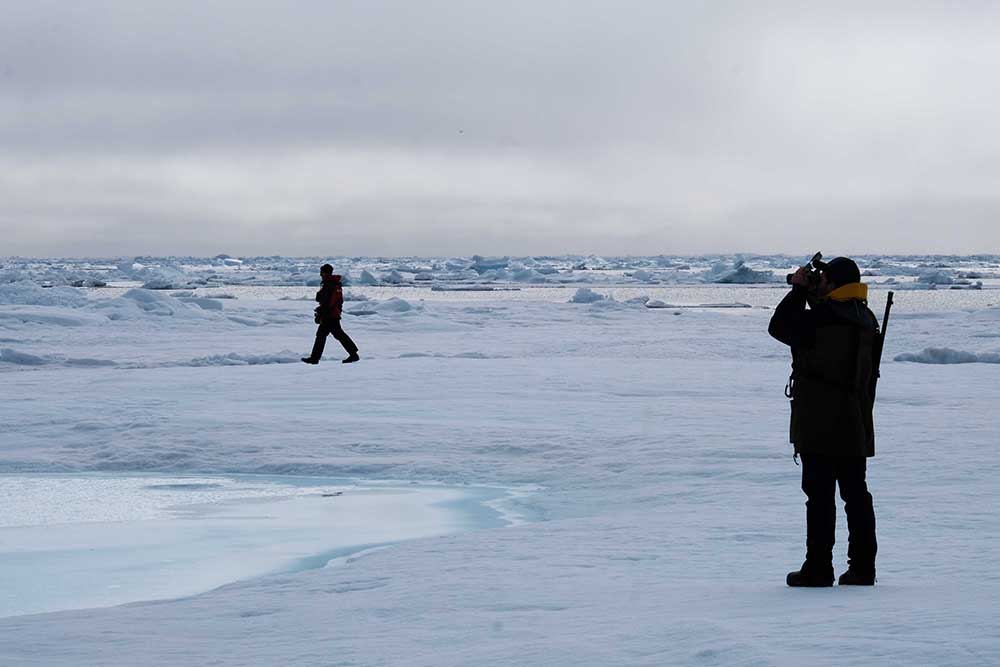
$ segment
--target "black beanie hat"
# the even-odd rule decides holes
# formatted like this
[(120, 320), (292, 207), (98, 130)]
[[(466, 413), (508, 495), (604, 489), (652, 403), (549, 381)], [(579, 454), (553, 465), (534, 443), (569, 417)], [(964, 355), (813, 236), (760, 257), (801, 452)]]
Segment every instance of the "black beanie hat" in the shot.
[(835, 283), (838, 286), (860, 282), (860, 271), (856, 263), (851, 259), (844, 257), (837, 257), (827, 263), (823, 269), (828, 281)]

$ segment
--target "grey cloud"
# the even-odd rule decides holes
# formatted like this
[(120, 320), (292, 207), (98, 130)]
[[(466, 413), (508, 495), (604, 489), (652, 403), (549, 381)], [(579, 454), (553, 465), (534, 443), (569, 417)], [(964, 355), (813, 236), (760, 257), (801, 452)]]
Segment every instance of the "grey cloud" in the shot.
[[(249, 252), (300, 252), (318, 226), (348, 211), (353, 221), (374, 221), (358, 231), (345, 224), (340, 237), (369, 253), (419, 247), (531, 252), (612, 248), (617, 252), (644, 252), (649, 245), (697, 250), (783, 250), (812, 240), (798, 231), (809, 220), (864, 219), (872, 233), (857, 249), (894, 250), (902, 237), (926, 250), (1000, 246), (992, 199), (1000, 174), (1000, 90), (992, 83), (1000, 61), (1000, 6), (984, 2), (788, 3), (368, 2), (6, 3), (0, 0), (5, 20), (0, 25), (0, 191), (4, 197), (2, 254), (55, 252), (59, 238), (131, 249), (135, 243), (188, 245), (188, 252), (213, 252), (240, 228)], [(953, 225), (954, 241), (933, 233), (940, 224)]]

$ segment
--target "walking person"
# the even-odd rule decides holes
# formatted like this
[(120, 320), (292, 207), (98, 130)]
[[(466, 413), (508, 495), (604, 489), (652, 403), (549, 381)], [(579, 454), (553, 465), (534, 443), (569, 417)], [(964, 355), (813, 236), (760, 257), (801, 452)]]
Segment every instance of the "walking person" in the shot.
[(353, 363), (360, 359), (357, 346), (341, 327), (341, 319), (344, 299), (341, 280), (341, 276), (333, 273), (333, 267), (329, 264), (324, 264), (320, 270), (322, 282), (322, 287), (316, 294), (315, 299), (319, 304), (315, 310), (318, 327), (311, 355), (300, 360), (310, 364), (318, 364), (323, 354), (327, 336), (331, 335), (340, 342), (349, 355), (341, 363)]
[(839, 579), (839, 585), (873, 585), (875, 581), (876, 534), (873, 501), (866, 482), (867, 458), (874, 456), (873, 397), (872, 393), (873, 345), (878, 327), (876, 316), (867, 307), (867, 285), (860, 282), (860, 272), (855, 262), (847, 258), (837, 258), (827, 263), (816, 261), (788, 278), (792, 288), (775, 310), (769, 326), (769, 334), (791, 348), (793, 362), (789, 390), (792, 407), (790, 439), (802, 464), (802, 489), (807, 497), (807, 554), (801, 569), (786, 575), (787, 586), (825, 587), (834, 585), (833, 555), (836, 515), (835, 493), (837, 485), (845, 505), (849, 532), (848, 569)]

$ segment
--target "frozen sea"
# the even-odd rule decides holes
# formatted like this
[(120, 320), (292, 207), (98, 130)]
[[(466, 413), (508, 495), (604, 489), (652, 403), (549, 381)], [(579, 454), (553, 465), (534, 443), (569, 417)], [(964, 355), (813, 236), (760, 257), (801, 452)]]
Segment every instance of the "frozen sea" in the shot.
[[(765, 333), (791, 258), (430, 258), (343, 260), (352, 281), (344, 326), (361, 347), (362, 363), (343, 367), (331, 338), (326, 364), (301, 365), (313, 333), (309, 259), (3, 260), (0, 267), (0, 577), (0, 663), (15, 665), (671, 665), (1000, 665), (998, 449), (1000, 442), (1000, 261), (994, 258), (877, 257), (862, 261), (879, 316), (889, 288), (897, 290), (876, 409), (877, 455), (868, 468), (879, 524), (879, 584), (872, 589), (791, 590), (783, 575), (800, 564), (804, 549), (804, 499), (787, 440), (789, 352)], [(846, 530), (841, 512), (835, 563), (845, 569)], [(109, 287), (71, 287), (91, 279)]]
[(327, 566), (362, 552), (403, 541), (508, 524), (492, 506), (503, 501), (505, 494), (496, 490), (381, 484), (284, 476), (171, 476), (143, 474), (0, 474), (0, 617), (103, 606), (197, 594), (236, 581)]

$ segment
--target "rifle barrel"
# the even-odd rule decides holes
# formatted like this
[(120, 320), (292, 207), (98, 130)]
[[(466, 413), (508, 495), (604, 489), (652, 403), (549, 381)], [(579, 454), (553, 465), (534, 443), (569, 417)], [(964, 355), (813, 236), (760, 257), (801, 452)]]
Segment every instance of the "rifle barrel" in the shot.
[(884, 340), (889, 318), (890, 312), (893, 303), (894, 291), (889, 291), (885, 308), (881, 331), (880, 334), (883, 340)]
[(881, 328), (874, 341), (873, 358), (873, 369), (869, 387), (872, 400), (874, 401), (876, 393), (877, 383), (880, 376), (880, 366), (883, 353), (886, 333), (891, 308), (893, 304), (893, 300), (894, 292), (890, 291), (888, 295)]

